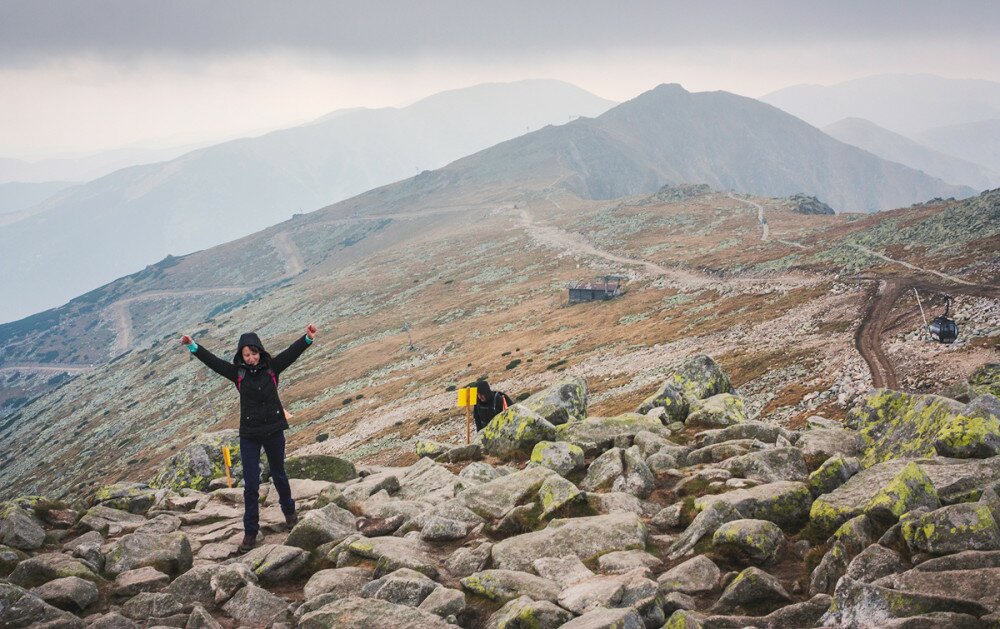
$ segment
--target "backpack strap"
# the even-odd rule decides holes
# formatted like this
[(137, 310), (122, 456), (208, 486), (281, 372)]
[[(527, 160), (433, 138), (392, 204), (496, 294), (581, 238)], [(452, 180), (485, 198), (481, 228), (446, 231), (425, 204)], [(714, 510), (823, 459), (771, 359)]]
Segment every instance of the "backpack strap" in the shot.
[[(237, 380), (236, 385), (238, 390), (240, 390), (241, 384), (246, 375), (246, 371), (245, 367), (240, 367), (238, 371)], [(270, 367), (267, 371), (270, 376), (275, 387), (277, 390), (277, 380), (276, 375)]]

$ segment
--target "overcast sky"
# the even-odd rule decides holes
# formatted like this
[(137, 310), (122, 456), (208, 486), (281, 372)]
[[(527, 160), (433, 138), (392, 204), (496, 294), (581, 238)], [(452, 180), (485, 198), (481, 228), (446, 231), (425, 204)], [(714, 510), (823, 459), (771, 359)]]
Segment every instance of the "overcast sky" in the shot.
[(340, 108), (398, 106), (440, 91), (484, 82), (557, 77), (619, 102), (664, 82), (678, 82), (691, 91), (723, 89), (754, 97), (797, 83), (829, 84), (878, 73), (923, 73), (1000, 81), (1000, 1), (858, 1), (595, 2), (587, 1), (380, 1), (196, 0), (0, 0), (0, 157), (38, 158), (85, 153), (131, 145), (168, 146), (223, 139), (303, 122)]

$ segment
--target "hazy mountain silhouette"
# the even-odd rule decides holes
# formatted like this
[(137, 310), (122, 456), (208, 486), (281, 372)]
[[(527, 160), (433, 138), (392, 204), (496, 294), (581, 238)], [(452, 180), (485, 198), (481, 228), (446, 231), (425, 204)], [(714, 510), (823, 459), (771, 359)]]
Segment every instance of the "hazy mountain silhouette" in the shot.
[[(794, 115), (818, 127), (826, 126), (848, 117), (859, 117), (908, 137), (917, 137), (918, 133), (931, 128), (1000, 118), (1000, 83), (985, 80), (951, 79), (930, 75), (877, 75), (844, 82), (829, 86), (813, 85), (799, 85), (786, 88), (767, 94), (759, 99)], [(968, 159), (965, 155), (955, 155)]]
[(859, 118), (846, 118), (838, 122), (827, 126), (821, 130), (842, 142), (856, 146), (885, 159), (909, 166), (950, 183), (967, 185), (979, 190), (984, 190), (1000, 185), (1000, 174), (976, 163), (955, 157), (883, 128), (869, 121)]
[(60, 181), (49, 181), (36, 183), (14, 182), (0, 183), (0, 225), (14, 214), (34, 206), (60, 191), (75, 184), (70, 182)]
[(47, 308), (171, 254), (185, 253), (229, 241), (290, 217), (293, 213), (311, 210), (428, 168), (437, 168), (459, 157), (546, 124), (564, 122), (576, 115), (598, 115), (614, 104), (569, 84), (548, 79), (485, 85), (440, 93), (401, 109), (341, 111), (302, 126), (204, 148), (166, 162), (127, 168), (74, 188), (31, 210), (34, 216), (0, 228), (0, 264), (5, 270), (0, 290), (20, 296), (0, 305), (0, 320), (8, 320)]
[(917, 136), (923, 142), (942, 151), (983, 165), (996, 171), (1000, 171), (1000, 118), (970, 123), (940, 127), (926, 130)]

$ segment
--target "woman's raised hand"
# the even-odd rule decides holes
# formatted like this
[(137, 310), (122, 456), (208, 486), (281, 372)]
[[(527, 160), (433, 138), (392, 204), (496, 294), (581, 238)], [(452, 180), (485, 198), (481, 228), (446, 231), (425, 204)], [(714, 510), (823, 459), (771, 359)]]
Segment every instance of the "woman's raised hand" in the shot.
[(181, 338), (181, 343), (186, 346), (191, 345), (193, 341), (191, 337), (187, 335), (183, 335)]
[(313, 339), (317, 331), (316, 326), (310, 323), (307, 327), (306, 334), (311, 341)]

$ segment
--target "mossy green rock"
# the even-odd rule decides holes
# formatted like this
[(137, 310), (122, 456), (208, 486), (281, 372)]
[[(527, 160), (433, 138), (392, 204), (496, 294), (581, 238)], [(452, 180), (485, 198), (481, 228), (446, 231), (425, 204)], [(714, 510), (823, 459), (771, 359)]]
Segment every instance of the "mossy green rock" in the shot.
[(733, 387), (728, 377), (714, 361), (706, 355), (697, 355), (687, 359), (673, 369), (658, 390), (640, 405), (638, 412), (644, 414), (657, 407), (665, 408), (668, 422), (685, 421), (692, 402), (723, 393), (734, 393)]
[(891, 524), (898, 520), (901, 515), (917, 508), (937, 509), (940, 503), (936, 490), (925, 472), (915, 463), (910, 463), (905, 467), (888, 483), (877, 492), (864, 508), (863, 512), (876, 521)]
[(704, 510), (710, 505), (721, 502), (732, 506), (743, 518), (765, 520), (775, 523), (784, 530), (793, 530), (805, 523), (808, 518), (812, 498), (808, 488), (804, 483), (791, 481), (779, 481), (745, 489), (731, 491), (723, 494), (703, 496), (695, 500), (695, 508), (698, 512)]
[(840, 453), (826, 460), (814, 471), (808, 477), (808, 485), (813, 496), (818, 496), (832, 491), (846, 482), (860, 470), (860, 461), (856, 458), (846, 458)]
[(136, 514), (145, 514), (154, 503), (157, 497), (157, 492), (148, 485), (141, 483), (127, 483), (123, 482), (104, 486), (95, 493), (92, 500), (94, 504), (98, 504)]
[(590, 417), (585, 420), (570, 422), (556, 427), (554, 440), (572, 443), (582, 448), (586, 454), (594, 455), (602, 453), (615, 444), (617, 440), (625, 439), (631, 443), (639, 432), (647, 431), (664, 437), (669, 436), (669, 432), (658, 419), (637, 413), (627, 413), (612, 417)]
[(551, 476), (559, 476), (546, 467), (536, 466), (525, 469), (464, 490), (457, 497), (458, 502), (480, 517), (488, 520), (501, 518), (516, 506), (534, 500), (543, 483)]
[(361, 598), (354, 595), (334, 600), (319, 608), (304, 614), (296, 625), (300, 629), (312, 629), (389, 627), (393, 629), (454, 629), (455, 625), (447, 623), (444, 619), (423, 610), (375, 598)]
[(525, 455), (529, 454), (537, 443), (544, 441), (555, 441), (556, 427), (541, 416), (520, 404), (515, 404), (493, 418), (480, 434), (482, 449), (489, 454), (503, 458), (511, 458), (518, 454)]
[(526, 572), (502, 569), (492, 569), (476, 573), (460, 580), (464, 589), (473, 594), (498, 602), (505, 603), (523, 596), (527, 596), (534, 600), (557, 601), (561, 589), (555, 582)]
[(149, 483), (152, 488), (162, 488), (178, 491), (184, 488), (189, 488), (201, 491), (207, 490), (211, 481), (215, 478), (223, 477), (225, 473), (222, 449), (226, 445), (230, 449), (232, 465), (231, 476), (235, 478), (242, 478), (242, 469), (240, 459), (240, 444), (238, 431), (233, 429), (201, 434), (190, 445), (171, 457)]
[(569, 376), (527, 398), (521, 404), (542, 417), (553, 425), (559, 425), (567, 422), (586, 418), (587, 414), (588, 392), (586, 381), (581, 377)]
[(1000, 363), (988, 363), (983, 365), (974, 371), (968, 380), (970, 387), (974, 393), (978, 395), (989, 394), (994, 396), (1000, 398)]
[(668, 618), (662, 629), (703, 629), (704, 625), (703, 622), (705, 619), (704, 615), (690, 610), (677, 610)]
[(761, 565), (772, 562), (784, 541), (783, 531), (775, 524), (764, 520), (741, 519), (725, 523), (716, 530), (712, 539), (714, 549), (719, 553), (732, 557), (741, 562)]
[(189, 570), (193, 564), (193, 558), (191, 546), (186, 533), (176, 532), (164, 534), (158, 533), (136, 532), (122, 537), (114, 542), (105, 553), (105, 565), (104, 572), (110, 577), (115, 577), (124, 572), (148, 566), (171, 576), (176, 576)]
[(101, 583), (102, 579), (83, 563), (77, 559), (60, 553), (46, 553), (29, 558), (19, 563), (10, 575), (8, 580), (13, 584), (27, 588), (35, 587), (56, 579), (75, 576), (96, 583)]
[(584, 466), (584, 451), (580, 447), (570, 443), (544, 441), (536, 444), (531, 452), (530, 461), (551, 469), (562, 476), (572, 473)]
[(528, 596), (522, 596), (508, 602), (490, 617), (487, 626), (491, 629), (543, 629), (562, 626), (575, 616), (570, 612), (549, 601), (536, 601)]
[(977, 414), (969, 415), (965, 405), (951, 399), (934, 395), (916, 395), (884, 389), (876, 389), (850, 412), (845, 423), (859, 431), (865, 443), (865, 451), (861, 458), (863, 465), (867, 467), (889, 459), (941, 455), (962, 458), (982, 458), (1000, 453), (1000, 420), (990, 415)]
[(586, 504), (586, 496), (575, 484), (558, 475), (551, 475), (545, 479), (538, 492), (538, 496), (542, 509), (541, 517), (546, 520), (558, 515), (572, 515), (568, 513), (574, 507)]
[(13, 503), (0, 503), (0, 543), (21, 550), (35, 550), (42, 547), (45, 541), (45, 531), (39, 522), (27, 511)]
[(907, 518), (901, 521), (902, 536), (911, 550), (940, 555), (960, 552), (968, 550), (1000, 550), (1000, 530), (988, 506), (983, 503), (962, 503), (944, 507), (915, 517)]
[(742, 398), (736, 395), (727, 393), (721, 393), (702, 400), (696, 400), (691, 403), (689, 413), (685, 421), (685, 425), (691, 427), (709, 428), (714, 429), (723, 428), (742, 423), (747, 421), (746, 409)]
[(289, 478), (300, 478), (333, 482), (343, 482), (357, 478), (357, 472), (355, 466), (349, 461), (330, 455), (306, 455), (287, 458), (285, 466)]
[(437, 458), (450, 450), (453, 446), (432, 440), (424, 439), (418, 439), (415, 446), (415, 451), (418, 456), (430, 458)]

